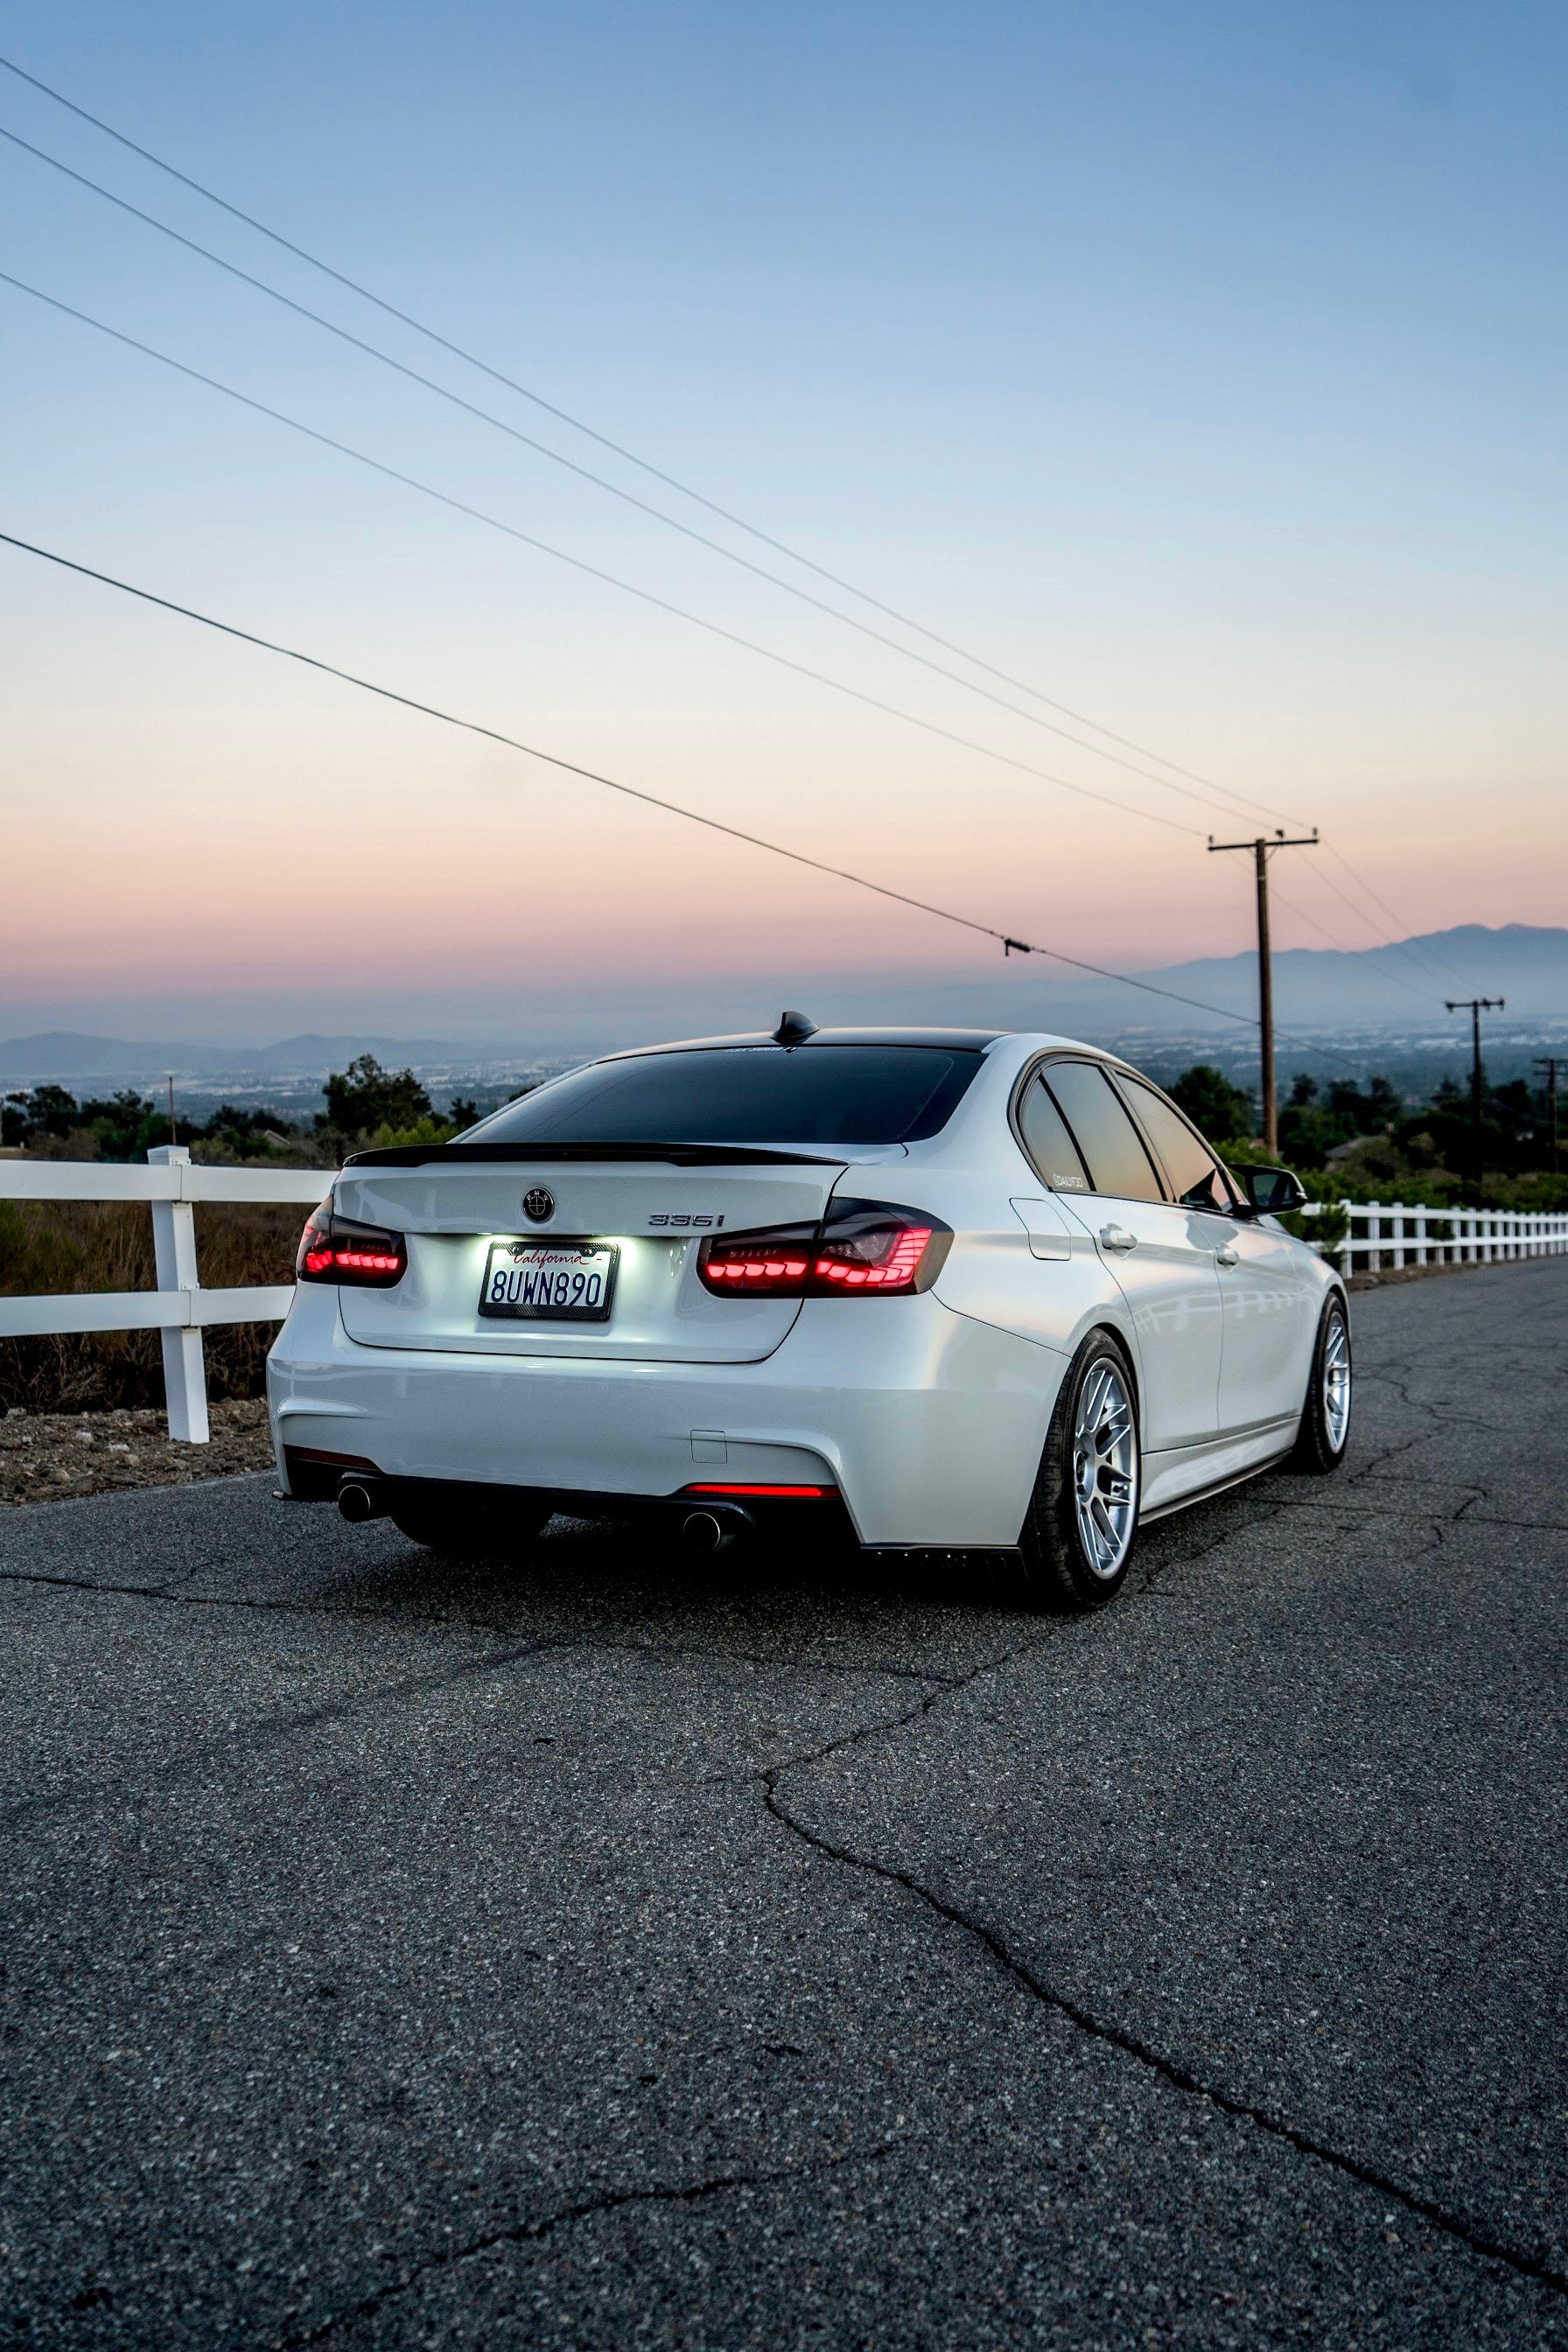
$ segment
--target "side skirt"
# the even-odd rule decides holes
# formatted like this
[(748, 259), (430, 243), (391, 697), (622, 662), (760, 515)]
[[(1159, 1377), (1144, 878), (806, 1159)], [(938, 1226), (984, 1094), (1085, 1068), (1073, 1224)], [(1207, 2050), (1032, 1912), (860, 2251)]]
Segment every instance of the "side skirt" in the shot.
[(1267, 1459), (1174, 1499), (1140, 1511), (1138, 1525), (1140, 1528), (1215, 1498), (1277, 1467), (1289, 1457), (1294, 1447), (1294, 1436), (1289, 1444)]

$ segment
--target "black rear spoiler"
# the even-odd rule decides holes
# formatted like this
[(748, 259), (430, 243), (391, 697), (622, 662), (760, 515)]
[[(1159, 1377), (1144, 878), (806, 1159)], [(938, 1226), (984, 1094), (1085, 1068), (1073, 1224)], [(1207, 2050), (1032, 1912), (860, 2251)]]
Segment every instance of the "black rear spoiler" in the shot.
[(547, 1162), (668, 1164), (684, 1168), (788, 1165), (842, 1167), (849, 1163), (841, 1158), (752, 1147), (679, 1142), (660, 1142), (538, 1143), (498, 1141), (389, 1147), (351, 1154), (343, 1167), (408, 1168), (453, 1162), (531, 1165)]

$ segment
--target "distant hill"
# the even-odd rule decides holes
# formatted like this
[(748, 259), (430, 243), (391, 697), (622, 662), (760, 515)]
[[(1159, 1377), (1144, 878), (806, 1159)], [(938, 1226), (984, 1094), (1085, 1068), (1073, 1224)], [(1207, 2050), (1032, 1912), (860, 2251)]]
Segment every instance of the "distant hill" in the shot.
[[(1409, 939), (1397, 947), (1352, 951), (1296, 948), (1276, 952), (1273, 961), (1277, 1020), (1285, 1024), (1361, 1026), (1446, 1018), (1443, 999), (1480, 994), (1503, 997), (1510, 1018), (1568, 1019), (1568, 929), (1509, 925), (1495, 929), (1468, 925)], [(1193, 961), (1140, 977), (1248, 1013), (1256, 1007), (1256, 956), (1247, 953)]]
[[(368, 1050), (386, 1066), (470, 1069), (520, 1055), (537, 1069), (542, 1057), (678, 1036), (772, 1025), (776, 1003), (798, 1003), (820, 1021), (951, 1022), (980, 1027), (1035, 1028), (1098, 1041), (1237, 1035), (1232, 1026), (1179, 1002), (1086, 976), (1042, 957), (963, 973), (801, 973), (760, 983), (754, 975), (644, 985), (538, 1018), (532, 1034), (488, 1041), (306, 1033), (256, 1048), (174, 1040), (145, 1043), (59, 1030), (0, 1043), (0, 1088), (55, 1081), (81, 1091), (132, 1081), (153, 1085), (166, 1069), (187, 1081), (259, 1086), (286, 1077), (318, 1078)], [(1282, 1033), (1361, 1031), (1465, 1045), (1461, 1017), (1446, 1013), (1445, 997), (1503, 996), (1507, 1013), (1488, 1024), (1493, 1029), (1568, 1023), (1568, 928), (1467, 925), (1409, 939), (1395, 949), (1286, 949), (1274, 957), (1277, 1025)], [(1136, 975), (1148, 984), (1251, 1020), (1257, 1012), (1256, 959), (1250, 951), (1191, 961)]]

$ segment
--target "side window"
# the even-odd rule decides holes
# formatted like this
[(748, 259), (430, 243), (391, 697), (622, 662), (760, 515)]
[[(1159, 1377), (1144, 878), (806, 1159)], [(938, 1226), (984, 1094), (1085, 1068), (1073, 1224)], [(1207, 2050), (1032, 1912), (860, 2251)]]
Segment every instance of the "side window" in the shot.
[(1232, 1192), (1215, 1158), (1173, 1108), (1151, 1087), (1137, 1080), (1122, 1080), (1138, 1117), (1154, 1143), (1176, 1198), (1183, 1206), (1225, 1213), (1231, 1204)]
[(1076, 1143), (1094, 1192), (1121, 1198), (1160, 1202), (1163, 1196), (1157, 1175), (1134, 1125), (1102, 1069), (1091, 1064), (1067, 1062), (1050, 1064), (1045, 1075), (1048, 1087)]
[(1026, 1150), (1041, 1177), (1054, 1191), (1084, 1192), (1089, 1189), (1086, 1171), (1074, 1141), (1042, 1079), (1037, 1075), (1030, 1083), (1019, 1107), (1019, 1123)]

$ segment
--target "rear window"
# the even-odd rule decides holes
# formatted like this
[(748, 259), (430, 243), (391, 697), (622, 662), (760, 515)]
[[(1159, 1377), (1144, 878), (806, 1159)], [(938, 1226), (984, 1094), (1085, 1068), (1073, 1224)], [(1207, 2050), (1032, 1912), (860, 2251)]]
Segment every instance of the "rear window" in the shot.
[(1068, 1123), (1097, 1193), (1156, 1202), (1163, 1197), (1154, 1170), (1134, 1126), (1100, 1066), (1066, 1061), (1049, 1066), (1046, 1074), (1048, 1087)]
[(594, 1065), (543, 1086), (470, 1132), (464, 1141), (536, 1143), (659, 1142), (797, 1145), (888, 1145), (923, 1139), (942, 1129), (979, 1068), (981, 1057), (973, 1052), (931, 1047), (860, 1045), (715, 1049), (658, 1054)]

